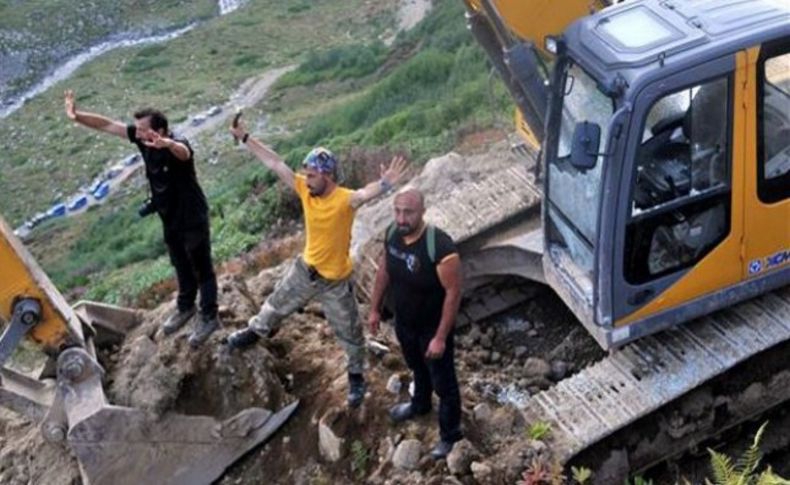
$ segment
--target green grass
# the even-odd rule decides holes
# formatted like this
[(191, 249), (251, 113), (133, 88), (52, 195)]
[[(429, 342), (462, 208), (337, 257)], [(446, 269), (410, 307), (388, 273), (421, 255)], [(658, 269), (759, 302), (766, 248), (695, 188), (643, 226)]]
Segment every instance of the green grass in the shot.
[[(162, 107), (172, 119), (185, 119), (187, 115), (224, 101), (243, 80), (260, 73), (264, 66), (278, 66), (301, 60), (300, 67), (282, 78), (263, 102), (245, 109), (245, 120), (252, 131), (274, 145), (294, 168), (310, 148), (321, 143), (344, 157), (350, 153), (407, 152), (416, 165), (453, 147), (461, 130), (488, 126), (502, 116), (510, 117), (509, 99), (501, 83), (489, 84), (489, 70), (483, 54), (466, 30), (461, 2), (439, 0), (426, 20), (387, 49), (376, 39), (392, 12), (382, 11), (372, 20), (359, 16), (361, 1), (321, 2), (296, 12), (276, 2), (257, 0), (241, 11), (211, 22), (170, 43), (115, 52), (82, 68), (66, 85), (77, 89), (78, 103), (91, 110), (126, 117), (142, 103)], [(135, 214), (144, 190), (132, 195), (120, 196), (78, 218), (52, 223), (37, 231), (32, 249), (60, 289), (87, 288), (87, 297), (129, 305), (143, 289), (171, 275), (157, 217), (139, 220)], [(58, 86), (0, 125), (0, 136), (8, 146), (0, 181), (0, 211), (17, 219), (54, 201), (51, 180), (57, 178), (59, 189), (67, 195), (98, 172), (102, 162), (132, 152), (129, 144), (64, 123), (60, 96), (63, 86)], [(249, 154), (233, 147), (224, 127), (195, 139), (199, 177), (211, 204), (212, 242), (216, 262), (231, 258), (254, 246), (275, 220), (301, 217), (296, 200)], [(43, 134), (35, 144), (25, 144), (30, 131)], [(205, 163), (210, 156), (218, 161), (214, 166)], [(344, 29), (338, 29), (337, 18), (343, 18)], [(262, 131), (263, 119), (271, 131)], [(356, 34), (350, 40), (345, 29)], [(353, 178), (352, 185), (365, 182)]]
[(0, 28), (6, 35), (0, 37), (0, 53), (23, 52), (28, 56), (26, 71), (12, 81), (9, 92), (21, 91), (41, 76), (50, 64), (119, 32), (148, 32), (165, 30), (199, 20), (206, 20), (217, 13), (215, 0), (178, 0), (167, 2), (152, 0), (96, 0), (89, 2), (76, 2), (68, 0), (28, 0), (22, 1), (0, 0)]
[[(131, 146), (72, 125), (63, 115), (62, 93), (67, 87), (76, 91), (78, 107), (126, 120), (143, 105), (159, 107), (173, 119), (182, 119), (211, 105), (223, 103), (242, 82), (268, 66), (290, 64), (314, 49), (348, 42), (347, 30), (355, 33), (357, 39), (373, 38), (377, 32), (368, 26), (362, 13), (363, 0), (325, 1), (297, 14), (289, 12), (287, 5), (271, 0), (252, 0), (246, 7), (226, 16), (215, 19), (165, 45), (129, 48), (116, 50), (84, 66), (70, 79), (55, 86), (7, 119), (0, 121), (0, 137), (4, 154), (0, 162), (0, 170), (7, 172), (0, 184), (0, 207), (11, 224), (16, 225), (36, 211), (43, 210), (58, 198), (58, 193), (70, 194), (96, 174), (106, 160), (119, 158), (130, 152)], [(343, 28), (338, 28), (337, 21), (344, 18)], [(51, 178), (59, 181), (57, 188), (50, 183)]]

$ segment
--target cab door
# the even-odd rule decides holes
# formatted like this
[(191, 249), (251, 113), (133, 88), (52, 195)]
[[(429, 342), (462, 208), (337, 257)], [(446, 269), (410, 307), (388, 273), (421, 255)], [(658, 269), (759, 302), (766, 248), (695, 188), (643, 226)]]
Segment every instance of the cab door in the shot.
[(748, 86), (746, 118), (751, 121), (748, 125), (747, 152), (752, 155), (747, 159), (745, 179), (746, 190), (744, 204), (745, 215), (744, 256), (742, 267), (742, 278), (748, 282), (777, 280), (779, 284), (787, 284), (790, 280), (790, 40), (769, 43), (744, 53), (739, 60), (753, 73), (749, 80), (755, 81)]
[(743, 233), (744, 116), (734, 114), (742, 104), (743, 95), (741, 78), (747, 74), (745, 66), (737, 66), (735, 53), (655, 82), (641, 91), (635, 101), (623, 173), (614, 259), (613, 296), (614, 321), (613, 344), (648, 334), (693, 317), (692, 312), (684, 304), (737, 283), (741, 278), (741, 244)]

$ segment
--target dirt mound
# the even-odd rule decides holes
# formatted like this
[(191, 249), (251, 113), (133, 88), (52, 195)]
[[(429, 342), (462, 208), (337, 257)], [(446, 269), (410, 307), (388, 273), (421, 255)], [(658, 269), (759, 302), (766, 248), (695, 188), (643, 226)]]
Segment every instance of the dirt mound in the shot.
[(45, 442), (37, 426), (13, 413), (0, 407), (0, 483), (7, 485), (51, 484), (76, 485), (80, 483), (79, 469), (76, 461), (65, 448), (49, 444)]
[(233, 328), (243, 324), (258, 311), (259, 302), (252, 295), (242, 278), (237, 276), (224, 276), (219, 281), (220, 300), (223, 304), (221, 314), (223, 328), (200, 349), (192, 350), (186, 341), (192, 327), (198, 323), (199, 316), (194, 317), (186, 326), (172, 337), (165, 337), (159, 329), (161, 324), (174, 309), (172, 302), (145, 314), (141, 325), (128, 335), (120, 349), (109, 355), (106, 365), (110, 379), (108, 392), (110, 401), (118, 405), (140, 408), (160, 413), (173, 410), (187, 414), (209, 414), (222, 419), (230, 417), (250, 405), (275, 409), (289, 400), (274, 370), (274, 358), (262, 345), (243, 353), (229, 353), (218, 341)]

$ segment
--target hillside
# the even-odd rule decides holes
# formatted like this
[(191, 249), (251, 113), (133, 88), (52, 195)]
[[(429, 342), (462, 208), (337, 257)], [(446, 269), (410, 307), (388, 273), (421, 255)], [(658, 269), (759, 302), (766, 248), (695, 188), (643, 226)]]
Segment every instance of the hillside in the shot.
[[(361, 184), (376, 171), (368, 171), (393, 151), (408, 153), (416, 165), (452, 147), (466, 132), (509, 121), (508, 104), (501, 84), (490, 82), (484, 57), (465, 29), (462, 5), (451, 0), (438, 1), (422, 22), (387, 45), (383, 41), (394, 37), (398, 2), (328, 1), (314, 4), (257, 0), (230, 14), (207, 21), (169, 43), (115, 50), (83, 66), (69, 79), (58, 84), (0, 123), (0, 133), (6, 150), (0, 164), (0, 212), (14, 225), (58, 202), (67, 202), (70, 196), (131, 151), (128, 144), (71, 125), (63, 118), (61, 93), (66, 86), (76, 91), (79, 106), (126, 119), (141, 104), (160, 106), (176, 124), (213, 105), (227, 104), (244, 83), (280, 66), (297, 63), (300, 67), (283, 77), (257, 105), (245, 107), (245, 117), (256, 133), (274, 144), (290, 163), (297, 163), (313, 145), (327, 145), (344, 157), (349, 185)], [(45, 223), (34, 231), (29, 245), (60, 288), (105, 301), (133, 303), (140, 290), (170, 276), (157, 220), (136, 218), (136, 208), (146, 195), (143, 180), (135, 178), (105, 204), (79, 217)], [(231, 143), (224, 125), (201, 132), (194, 140), (199, 171), (211, 204), (215, 254), (222, 261), (256, 245), (276, 222), (297, 217), (292, 200), (282, 195), (269, 174)], [(43, 133), (34, 145), (28, 142), (30, 132)]]

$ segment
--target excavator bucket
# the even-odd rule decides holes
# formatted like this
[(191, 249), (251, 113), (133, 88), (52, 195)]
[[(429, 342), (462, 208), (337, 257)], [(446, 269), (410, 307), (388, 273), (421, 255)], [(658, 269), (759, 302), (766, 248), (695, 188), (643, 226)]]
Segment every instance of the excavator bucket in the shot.
[[(22, 414), (39, 423), (44, 438), (51, 443), (65, 444), (78, 458), (83, 481), (86, 485), (165, 484), (208, 484), (220, 478), (228, 467), (279, 429), (297, 409), (298, 400), (275, 412), (260, 408), (248, 408), (223, 421), (209, 416), (191, 416), (174, 413), (162, 414), (108, 404), (102, 386), (103, 369), (96, 358), (96, 346), (121, 342), (129, 331), (139, 324), (139, 314), (132, 310), (94, 302), (80, 302), (72, 309), (0, 217), (0, 324), (6, 324), (0, 339), (0, 404)], [(34, 379), (4, 366), (24, 337), (29, 338), (56, 363), (53, 370), (45, 369), (42, 375), (55, 374), (56, 379)]]

